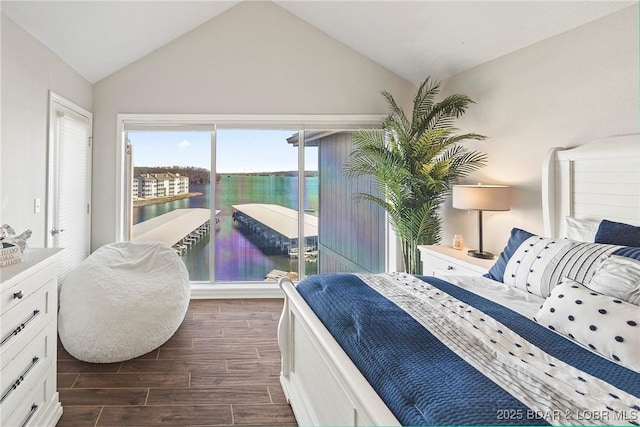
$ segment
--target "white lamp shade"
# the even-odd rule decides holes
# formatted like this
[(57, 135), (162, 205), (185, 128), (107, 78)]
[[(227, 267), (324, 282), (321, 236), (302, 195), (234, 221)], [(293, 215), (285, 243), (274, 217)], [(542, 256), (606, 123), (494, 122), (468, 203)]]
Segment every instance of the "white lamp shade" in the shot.
[(510, 187), (501, 185), (454, 185), (452, 189), (452, 203), (454, 208), (469, 210), (494, 211), (506, 211), (510, 210)]

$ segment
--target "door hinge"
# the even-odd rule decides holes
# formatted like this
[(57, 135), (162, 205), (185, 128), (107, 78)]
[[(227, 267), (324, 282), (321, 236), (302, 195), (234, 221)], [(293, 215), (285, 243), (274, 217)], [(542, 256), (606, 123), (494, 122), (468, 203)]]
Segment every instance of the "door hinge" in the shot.
[(87, 212), (85, 213), (90, 214), (90, 203), (88, 203), (87, 206)]
[(89, 138), (88, 136), (88, 146), (91, 147), (92, 145), (93, 139), (94, 138), (90, 136)]

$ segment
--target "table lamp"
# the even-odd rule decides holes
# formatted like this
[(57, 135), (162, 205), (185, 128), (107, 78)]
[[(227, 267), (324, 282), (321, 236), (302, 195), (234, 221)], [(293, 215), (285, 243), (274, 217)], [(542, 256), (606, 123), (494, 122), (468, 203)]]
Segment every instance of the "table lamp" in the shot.
[(510, 210), (510, 200), (509, 202), (510, 187), (501, 185), (454, 185), (452, 191), (452, 204), (455, 209), (478, 210), (478, 236), (479, 242), (477, 250), (472, 250), (468, 251), (468, 256), (485, 259), (491, 259), (495, 256), (488, 252), (483, 251), (483, 230), (482, 211), (506, 211)]

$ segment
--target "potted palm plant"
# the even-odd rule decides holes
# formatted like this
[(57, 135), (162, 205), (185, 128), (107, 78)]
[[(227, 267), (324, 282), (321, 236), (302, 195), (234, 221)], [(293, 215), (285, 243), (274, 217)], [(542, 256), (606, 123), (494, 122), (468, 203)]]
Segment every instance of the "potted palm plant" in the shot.
[(353, 178), (370, 174), (381, 189), (380, 195), (362, 193), (356, 194), (356, 200), (373, 202), (384, 208), (401, 243), (402, 253), (406, 272), (418, 275), (422, 269), (417, 245), (438, 243), (441, 237), (442, 221), (439, 208), (456, 181), (485, 165), (487, 158), (484, 153), (468, 149), (462, 143), (466, 140), (483, 140), (485, 136), (474, 133), (459, 133), (454, 124), (455, 119), (463, 115), (470, 104), (474, 103), (468, 96), (456, 94), (448, 96), (437, 103), (435, 99), (440, 90), (440, 82), (427, 78), (419, 87), (413, 101), (413, 110), (409, 116), (398, 105), (390, 93), (382, 91), (392, 111), (382, 124), (382, 130), (366, 129), (355, 132), (353, 138), (354, 148), (344, 170), (346, 177)]

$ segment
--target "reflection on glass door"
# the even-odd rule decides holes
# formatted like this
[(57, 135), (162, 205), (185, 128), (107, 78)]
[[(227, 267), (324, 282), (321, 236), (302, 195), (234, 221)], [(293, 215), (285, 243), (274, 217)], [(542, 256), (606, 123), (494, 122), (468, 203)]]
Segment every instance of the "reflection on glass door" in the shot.
[[(220, 282), (239, 282), (274, 280), (284, 276), (295, 278), (299, 277), (298, 260), (299, 255), (298, 230), (298, 189), (299, 181), (297, 144), (292, 144), (287, 140), (293, 135), (297, 135), (297, 130), (218, 130), (216, 137), (216, 178), (215, 207), (219, 211), (220, 229), (215, 238), (215, 281)], [(317, 209), (317, 170), (306, 180), (316, 181), (315, 206), (310, 205), (310, 209)], [(308, 236), (304, 241), (317, 242), (317, 230), (314, 236)], [(317, 216), (310, 215), (310, 221), (317, 225)], [(307, 243), (301, 250), (306, 251), (308, 247)]]
[(215, 223), (211, 225), (210, 199), (211, 191), (210, 174), (211, 132), (128, 132), (127, 135), (133, 168), (130, 182), (132, 202), (131, 241), (158, 241), (168, 244), (179, 254), (187, 267), (191, 281), (209, 281), (210, 235), (215, 230)]

